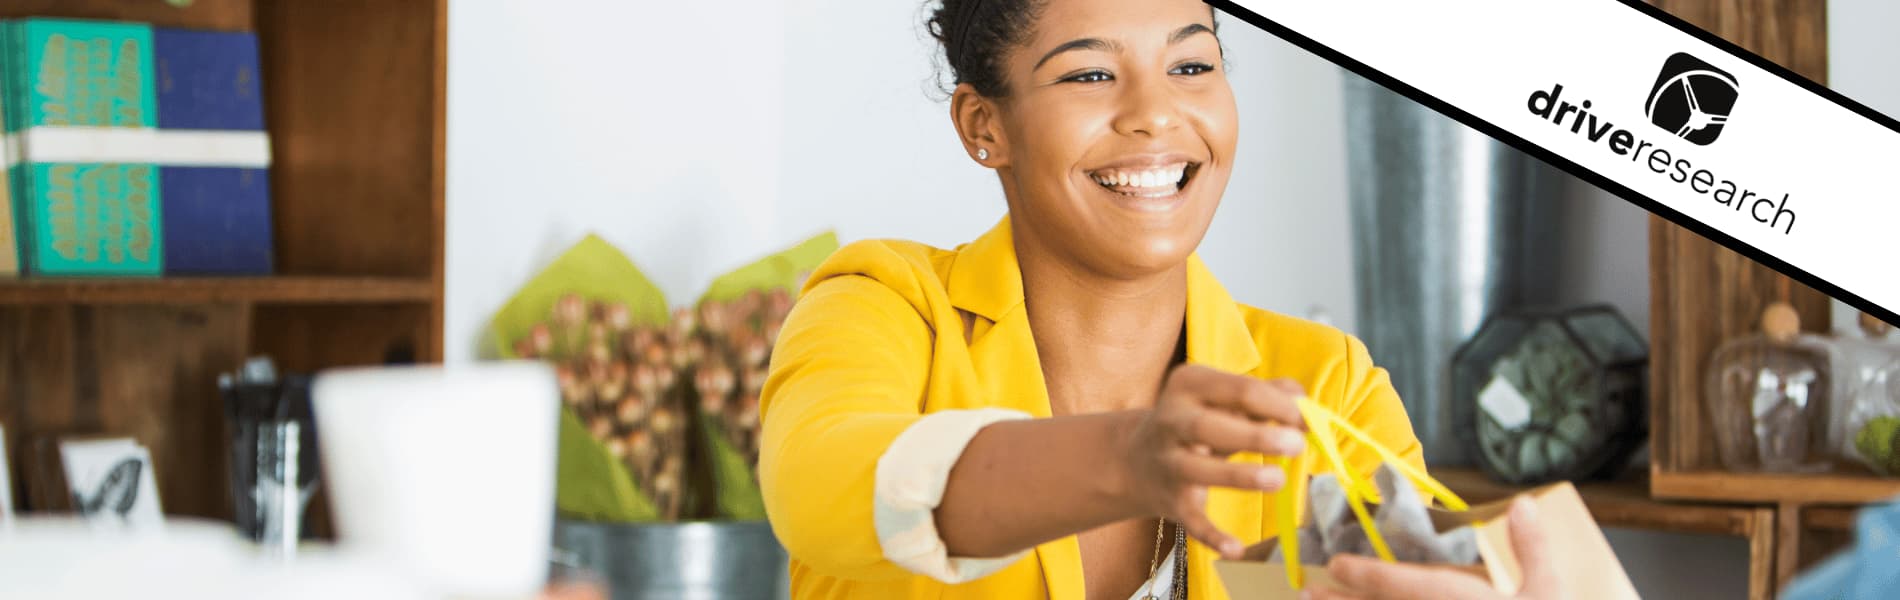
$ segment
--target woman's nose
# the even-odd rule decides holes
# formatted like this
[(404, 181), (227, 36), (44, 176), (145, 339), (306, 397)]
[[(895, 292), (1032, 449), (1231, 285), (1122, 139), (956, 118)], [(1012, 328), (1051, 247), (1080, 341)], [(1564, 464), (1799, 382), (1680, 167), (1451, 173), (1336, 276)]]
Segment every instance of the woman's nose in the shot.
[(1129, 84), (1124, 87), (1123, 104), (1115, 125), (1118, 132), (1128, 135), (1157, 135), (1179, 123), (1178, 105), (1165, 77), (1144, 76), (1127, 79)]

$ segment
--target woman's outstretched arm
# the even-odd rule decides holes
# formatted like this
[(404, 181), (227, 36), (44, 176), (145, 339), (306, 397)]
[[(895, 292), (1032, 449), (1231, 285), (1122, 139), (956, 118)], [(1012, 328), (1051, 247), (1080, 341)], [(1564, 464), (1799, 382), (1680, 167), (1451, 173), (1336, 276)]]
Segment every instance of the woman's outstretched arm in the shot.
[[(1273, 423), (1297, 423), (1296, 386), (1190, 366), (1175, 370), (1152, 410), (1044, 419), (1011, 419), (994, 411), (921, 412), (935, 337), (912, 304), (884, 284), (862, 276), (832, 277), (809, 290), (784, 326), (762, 402), (765, 419), (760, 474), (773, 527), (790, 552), (813, 569), (840, 577), (878, 579), (924, 573), (943, 579), (963, 579), (956, 558), (1000, 557), (1117, 520), (1156, 514), (1186, 524), (1189, 533), (1217, 549), (1238, 551), (1201, 513), (1207, 485), (1276, 490), (1284, 476), (1276, 468), (1225, 461), (1236, 450), (1289, 455), (1304, 446), (1299, 432)], [(932, 436), (952, 440), (946, 453)]]

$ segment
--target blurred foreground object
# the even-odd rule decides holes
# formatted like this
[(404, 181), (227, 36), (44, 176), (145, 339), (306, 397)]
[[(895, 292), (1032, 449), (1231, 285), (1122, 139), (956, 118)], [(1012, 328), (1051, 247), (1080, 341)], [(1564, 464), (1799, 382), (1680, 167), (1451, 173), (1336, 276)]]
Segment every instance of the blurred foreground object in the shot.
[(246, 542), (228, 523), (171, 517), (159, 527), (147, 529), (102, 528), (81, 518), (22, 515), (13, 525), (0, 528), (0, 598), (81, 600), (133, 598), (175, 600), (305, 599), (434, 600), (376, 561), (323, 549), (308, 549), (295, 564), (279, 561)]
[(546, 585), (552, 524), (558, 393), (552, 369), (536, 362), (505, 362), (468, 365), (346, 369), (323, 372), (315, 379), (313, 398), (324, 471), (332, 501), (340, 549), (385, 563), (433, 595), (488, 598), (532, 597)]
[(1827, 560), (1791, 582), (1780, 597), (1786, 600), (1878, 600), (1891, 598), (1900, 593), (1900, 554), (1900, 499), (1863, 508), (1856, 519), (1855, 544), (1839, 555)]

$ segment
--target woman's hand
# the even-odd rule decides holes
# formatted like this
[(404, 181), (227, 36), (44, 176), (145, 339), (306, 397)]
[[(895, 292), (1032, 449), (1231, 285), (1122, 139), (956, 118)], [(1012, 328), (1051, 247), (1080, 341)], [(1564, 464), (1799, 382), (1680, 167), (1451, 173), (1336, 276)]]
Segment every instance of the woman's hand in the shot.
[(1158, 514), (1185, 527), (1186, 533), (1229, 558), (1238, 558), (1244, 549), (1239, 541), (1219, 530), (1204, 513), (1208, 486), (1273, 491), (1283, 486), (1287, 476), (1279, 466), (1227, 462), (1227, 455), (1248, 450), (1271, 456), (1294, 456), (1305, 448), (1304, 424), (1296, 401), (1304, 393), (1298, 385), (1287, 380), (1268, 381), (1194, 365), (1183, 365), (1171, 371), (1154, 406), (1136, 422), (1121, 449), (1124, 489), (1146, 514)]
[(1317, 600), (1507, 600), (1560, 600), (1568, 598), (1549, 551), (1547, 537), (1536, 517), (1534, 503), (1520, 496), (1513, 504), (1508, 518), (1513, 547), (1525, 581), (1516, 596), (1509, 596), (1496, 591), (1488, 582), (1469, 574), (1417, 565), (1386, 563), (1367, 557), (1348, 555), (1336, 556), (1328, 566), (1329, 575), (1352, 591), (1313, 589), (1302, 597)]

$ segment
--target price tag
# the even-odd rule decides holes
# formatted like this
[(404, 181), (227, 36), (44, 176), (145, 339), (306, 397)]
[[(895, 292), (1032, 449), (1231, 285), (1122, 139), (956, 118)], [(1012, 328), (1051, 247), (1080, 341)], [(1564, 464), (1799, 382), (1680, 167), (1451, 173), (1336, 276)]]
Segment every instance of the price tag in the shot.
[(1529, 424), (1531, 417), (1531, 408), (1529, 402), (1517, 388), (1502, 376), (1494, 376), (1491, 380), (1480, 392), (1478, 402), (1481, 408), (1507, 430), (1518, 430)]

